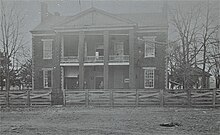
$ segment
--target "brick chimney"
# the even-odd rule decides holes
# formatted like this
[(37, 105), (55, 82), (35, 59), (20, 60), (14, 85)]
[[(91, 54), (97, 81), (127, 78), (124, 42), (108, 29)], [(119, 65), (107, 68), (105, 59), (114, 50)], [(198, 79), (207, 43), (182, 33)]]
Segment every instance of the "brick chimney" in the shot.
[(41, 2), (41, 22), (45, 22), (43, 21), (49, 16), (48, 7), (47, 3), (43, 2)]

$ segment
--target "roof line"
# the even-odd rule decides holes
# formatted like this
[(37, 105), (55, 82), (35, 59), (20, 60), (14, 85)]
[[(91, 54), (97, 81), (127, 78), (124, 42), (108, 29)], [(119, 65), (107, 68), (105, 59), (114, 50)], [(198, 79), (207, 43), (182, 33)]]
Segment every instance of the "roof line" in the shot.
[(124, 22), (131, 24), (136, 24), (136, 23), (127, 19), (122, 18), (117, 16), (117, 15), (109, 13), (103, 10), (95, 8), (96, 7), (92, 7), (90, 8), (78, 13), (70, 18), (70, 19), (65, 22), (59, 25), (63, 25), (75, 20), (81, 16), (82, 16), (90, 12), (96, 11), (103, 14), (111, 17)]

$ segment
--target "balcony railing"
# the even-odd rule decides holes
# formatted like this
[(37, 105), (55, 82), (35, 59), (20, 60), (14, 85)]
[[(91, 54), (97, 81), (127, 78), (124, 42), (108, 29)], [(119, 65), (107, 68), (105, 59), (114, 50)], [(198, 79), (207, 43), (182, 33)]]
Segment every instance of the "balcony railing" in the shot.
[(86, 56), (84, 60), (84, 62), (89, 63), (99, 63), (104, 62), (104, 56)]
[(110, 55), (109, 58), (109, 62), (114, 62), (118, 63), (125, 62), (129, 62), (129, 55)]
[(78, 57), (79, 56), (66, 56), (61, 58), (61, 63), (78, 63), (79, 62)]
[[(109, 62), (112, 63), (118, 63), (129, 62), (129, 55), (110, 55), (109, 58)], [(104, 56), (87, 56), (84, 58), (84, 62), (87, 63), (103, 63), (104, 61)], [(61, 58), (61, 63), (79, 63), (79, 57), (77, 56), (66, 56)]]

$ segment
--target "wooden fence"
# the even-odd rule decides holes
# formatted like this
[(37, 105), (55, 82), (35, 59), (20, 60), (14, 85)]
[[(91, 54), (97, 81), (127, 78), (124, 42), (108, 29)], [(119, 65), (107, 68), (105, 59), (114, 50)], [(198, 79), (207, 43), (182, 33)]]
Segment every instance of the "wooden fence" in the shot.
[(135, 107), (142, 106), (177, 106), (186, 107), (184, 106), (193, 107), (220, 107), (220, 89), (193, 89), (189, 90), (179, 89), (172, 90), (154, 89), (146, 90), (148, 89), (117, 89), (103, 90), (88, 89), (84, 90), (76, 90), (78, 91), (70, 90), (64, 90), (64, 94), (63, 99), (64, 105), (81, 105), (90, 106), (88, 105), (97, 106), (137, 106)]
[[(39, 106), (46, 106), (51, 105), (51, 93), (52, 91), (39, 90), (37, 91), (27, 90), (23, 90), (17, 91), (19, 90), (13, 91), (12, 90), (8, 92), (4, 91), (0, 91), (0, 106), (21, 107)], [(8, 98), (7, 99), (7, 94), (10, 97)]]
[[(110, 89), (106, 90), (102, 89), (103, 90), (97, 89), (88, 89), (84, 90), (64, 90), (63, 95), (63, 104), (68, 106), (68, 105), (103, 106), (134, 106), (138, 107), (147, 106), (169, 106), (173, 107), (176, 106), (187, 107), (185, 106), (192, 107), (220, 107), (220, 89), (193, 89), (189, 90), (177, 89), (173, 90), (153, 89)], [(41, 106), (46, 106), (51, 105), (52, 100), (51, 97), (52, 91), (38, 90), (30, 91), (32, 90), (23, 90), (21, 91), (9, 91), (9, 94), (5, 91), (0, 91), (0, 106), (5, 106), (9, 105), (11, 107), (20, 107)], [(6, 98), (8, 94), (9, 98)]]

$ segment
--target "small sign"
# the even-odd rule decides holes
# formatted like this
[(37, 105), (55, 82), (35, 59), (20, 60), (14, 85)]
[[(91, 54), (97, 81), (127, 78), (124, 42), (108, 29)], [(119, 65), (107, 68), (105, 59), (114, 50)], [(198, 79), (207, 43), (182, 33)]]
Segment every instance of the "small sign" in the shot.
[(129, 78), (125, 78), (124, 81), (124, 83), (129, 83)]

